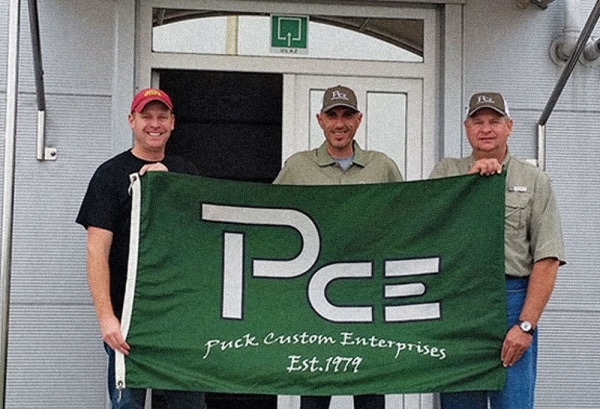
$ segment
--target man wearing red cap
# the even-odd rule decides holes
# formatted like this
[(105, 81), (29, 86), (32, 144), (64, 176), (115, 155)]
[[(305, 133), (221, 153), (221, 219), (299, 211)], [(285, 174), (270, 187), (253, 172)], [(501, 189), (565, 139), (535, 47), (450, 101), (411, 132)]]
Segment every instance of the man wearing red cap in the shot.
[[(131, 200), (128, 191), (130, 182), (129, 175), (138, 172), (141, 176), (147, 171), (168, 171), (191, 174), (198, 174), (194, 165), (182, 158), (165, 154), (165, 148), (174, 126), (173, 105), (169, 96), (162, 90), (150, 88), (139, 91), (133, 98), (128, 121), (134, 136), (133, 147), (100, 165), (91, 179), (76, 221), (87, 229), (87, 258), (88, 284), (99, 324), (101, 335), (109, 358), (108, 375), (108, 386), (112, 409), (144, 409), (146, 390), (130, 388), (117, 390), (115, 385), (114, 362), (115, 351), (128, 355), (130, 347), (122, 336), (120, 320), (123, 306), (128, 259)], [(169, 409), (205, 409), (204, 394), (200, 392), (164, 391), (166, 403)]]

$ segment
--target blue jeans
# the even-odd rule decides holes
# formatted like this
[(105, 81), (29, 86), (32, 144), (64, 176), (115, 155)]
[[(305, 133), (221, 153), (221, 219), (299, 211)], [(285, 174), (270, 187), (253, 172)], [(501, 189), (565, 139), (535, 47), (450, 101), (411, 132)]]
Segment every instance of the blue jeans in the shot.
[[(108, 355), (108, 391), (112, 409), (144, 409), (146, 392), (145, 388), (126, 388), (119, 391), (116, 389), (115, 380), (115, 353), (108, 345), (104, 344), (105, 349)], [(204, 399), (204, 393), (198, 392), (164, 390), (164, 395), (167, 408), (172, 409), (206, 409), (206, 405)]]
[[(487, 409), (489, 400), (491, 409), (533, 409), (534, 403), (534, 391), (536, 379), (537, 357), (537, 330), (530, 346), (519, 360), (511, 367), (507, 368), (506, 382), (504, 388), (499, 391), (484, 391), (449, 393), (440, 393), (441, 405), (442, 409)], [(506, 295), (508, 326), (509, 329), (516, 324), (524, 302), (528, 283), (528, 279), (516, 279), (508, 278), (506, 282)]]
[[(355, 409), (383, 409), (385, 400), (384, 395), (357, 395), (353, 397)], [(331, 400), (331, 396), (301, 396), (301, 402), (300, 409), (328, 409)]]

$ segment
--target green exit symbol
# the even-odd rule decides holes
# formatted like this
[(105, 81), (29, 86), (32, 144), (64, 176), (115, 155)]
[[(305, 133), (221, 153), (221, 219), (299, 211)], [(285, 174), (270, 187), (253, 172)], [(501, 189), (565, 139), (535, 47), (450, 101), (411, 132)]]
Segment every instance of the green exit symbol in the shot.
[(271, 15), (272, 32), (271, 41), (271, 51), (279, 53), (307, 53), (307, 44), (308, 24), (309, 20), (308, 16), (291, 16)]

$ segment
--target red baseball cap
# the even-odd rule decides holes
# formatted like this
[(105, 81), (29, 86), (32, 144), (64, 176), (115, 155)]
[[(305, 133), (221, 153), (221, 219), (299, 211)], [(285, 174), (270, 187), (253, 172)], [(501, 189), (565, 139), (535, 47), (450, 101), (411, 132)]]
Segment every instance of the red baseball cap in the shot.
[(147, 88), (138, 92), (134, 97), (132, 101), (131, 108), (131, 113), (135, 112), (140, 113), (149, 102), (155, 101), (159, 101), (166, 105), (172, 112), (173, 108), (173, 105), (169, 96), (165, 92), (155, 88)]

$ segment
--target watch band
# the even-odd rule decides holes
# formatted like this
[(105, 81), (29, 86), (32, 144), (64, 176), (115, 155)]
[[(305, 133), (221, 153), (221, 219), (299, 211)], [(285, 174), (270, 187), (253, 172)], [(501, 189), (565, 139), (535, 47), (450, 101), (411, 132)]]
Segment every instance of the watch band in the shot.
[(517, 323), (518, 327), (525, 333), (529, 334), (533, 336), (535, 332), (535, 328), (533, 328), (533, 325), (528, 321), (518, 320)]

